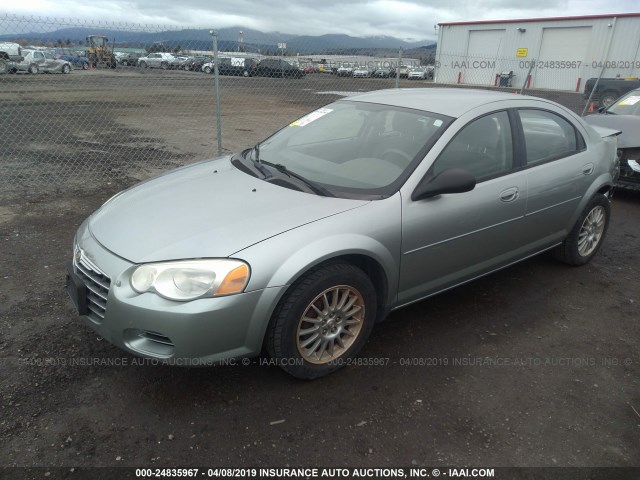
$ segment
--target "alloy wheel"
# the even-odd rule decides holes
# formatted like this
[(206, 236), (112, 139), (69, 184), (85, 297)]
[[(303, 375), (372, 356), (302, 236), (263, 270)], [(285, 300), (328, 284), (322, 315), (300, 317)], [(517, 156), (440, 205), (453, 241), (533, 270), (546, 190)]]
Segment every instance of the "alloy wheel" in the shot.
[(301, 356), (307, 361), (314, 364), (325, 364), (339, 357), (347, 351), (359, 336), (365, 316), (365, 303), (362, 294), (353, 287), (345, 285), (339, 285), (328, 288), (313, 299), (305, 309), (298, 323), (296, 338), (297, 349)]
[(604, 208), (601, 206), (595, 206), (586, 217), (581, 227), (578, 237), (578, 251), (581, 256), (585, 257), (591, 254), (597, 247), (602, 237), (604, 231), (606, 215)]

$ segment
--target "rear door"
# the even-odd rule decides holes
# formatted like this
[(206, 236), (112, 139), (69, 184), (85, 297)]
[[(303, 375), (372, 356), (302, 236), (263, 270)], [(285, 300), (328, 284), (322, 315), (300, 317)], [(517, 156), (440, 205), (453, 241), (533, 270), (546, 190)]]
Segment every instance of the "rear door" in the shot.
[(528, 109), (522, 108), (517, 111), (522, 130), (524, 153), (523, 167), (527, 173), (528, 197), (525, 220), (523, 226), (532, 242), (533, 248), (559, 243), (567, 234), (571, 227), (568, 222), (572, 217), (581, 199), (592, 182), (595, 166), (586, 147), (584, 138), (569, 119), (555, 111), (539, 109)]

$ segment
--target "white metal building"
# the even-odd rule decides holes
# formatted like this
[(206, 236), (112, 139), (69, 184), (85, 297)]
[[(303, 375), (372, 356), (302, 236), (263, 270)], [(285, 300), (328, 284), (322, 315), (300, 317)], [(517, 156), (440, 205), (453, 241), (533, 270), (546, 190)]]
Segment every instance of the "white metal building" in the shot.
[(436, 57), (436, 82), (481, 85), (500, 85), (499, 73), (513, 71), (511, 86), (519, 88), (525, 83), (526, 88), (537, 88), (570, 91), (582, 91), (586, 79), (598, 76), (603, 69), (603, 77), (640, 77), (640, 13), (619, 14), (470, 22), (440, 23)]

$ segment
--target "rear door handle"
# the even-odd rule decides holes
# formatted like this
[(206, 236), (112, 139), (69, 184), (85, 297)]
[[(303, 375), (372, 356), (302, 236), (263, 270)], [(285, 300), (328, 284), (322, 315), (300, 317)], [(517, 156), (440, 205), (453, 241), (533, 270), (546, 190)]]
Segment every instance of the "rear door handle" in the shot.
[(584, 164), (582, 171), (583, 174), (586, 175), (590, 175), (594, 170), (594, 165), (593, 163), (589, 163), (585, 165)]
[(499, 196), (501, 201), (506, 202), (511, 202), (515, 200), (519, 197), (519, 191), (518, 187), (511, 187), (501, 192)]

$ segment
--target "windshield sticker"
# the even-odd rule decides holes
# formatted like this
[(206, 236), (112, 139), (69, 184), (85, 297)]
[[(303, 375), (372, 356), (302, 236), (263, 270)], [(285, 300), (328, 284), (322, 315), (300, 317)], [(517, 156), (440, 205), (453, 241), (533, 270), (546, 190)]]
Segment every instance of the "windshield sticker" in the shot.
[(332, 109), (326, 108), (321, 108), (291, 123), (289, 126), (297, 126), (301, 127), (306, 125), (331, 112), (332, 112)]
[(442, 120), (438, 119), (436, 119), (433, 123), (434, 126), (438, 127), (442, 126), (443, 122)]
[(634, 105), (640, 101), (640, 96), (631, 96), (618, 103), (618, 105), (625, 106), (630, 105)]

